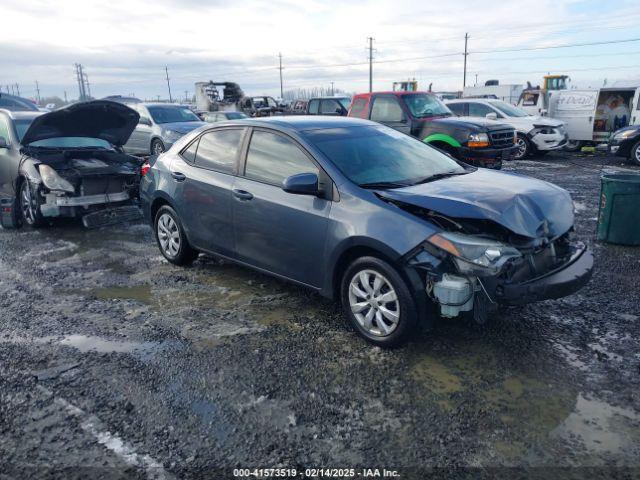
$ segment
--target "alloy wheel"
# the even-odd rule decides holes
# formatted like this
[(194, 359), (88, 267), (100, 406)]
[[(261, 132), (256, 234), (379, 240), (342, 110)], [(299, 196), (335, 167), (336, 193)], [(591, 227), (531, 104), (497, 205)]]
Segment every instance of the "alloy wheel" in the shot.
[(21, 205), (22, 218), (30, 225), (34, 225), (36, 221), (36, 218), (32, 202), (30, 187), (28, 181), (24, 181), (22, 185), (21, 192)]
[(636, 164), (640, 165), (640, 145), (639, 145), (635, 148), (634, 153), (634, 157)]
[(164, 147), (161, 142), (157, 141), (153, 143), (153, 154), (158, 155), (164, 152)]
[(391, 283), (385, 277), (375, 270), (367, 269), (354, 274), (349, 286), (349, 304), (351, 311), (361, 327), (370, 334), (377, 336), (388, 336), (397, 328), (400, 317), (400, 305), (397, 294)]
[(177, 256), (180, 250), (181, 241), (179, 228), (173, 217), (167, 213), (163, 213), (159, 218), (157, 224), (157, 233), (160, 245), (161, 248), (164, 254), (172, 258)]
[(526, 142), (522, 137), (518, 136), (516, 142), (517, 151), (515, 157), (517, 159), (523, 159), (526, 154), (527, 150), (527, 146)]

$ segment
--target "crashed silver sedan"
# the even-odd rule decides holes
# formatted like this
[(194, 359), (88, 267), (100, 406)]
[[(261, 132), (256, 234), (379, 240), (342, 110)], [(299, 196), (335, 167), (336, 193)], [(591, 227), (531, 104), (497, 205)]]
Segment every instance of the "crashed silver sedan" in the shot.
[(108, 101), (92, 101), (79, 103), (53, 112), (26, 117), (18, 113), (0, 110), (0, 153), (0, 194), (2, 226), (7, 227), (19, 227), (23, 225), (38, 227), (51, 222), (53, 218), (66, 217), (80, 218), (87, 228), (139, 217), (139, 211), (136, 202), (142, 161), (136, 157), (124, 153), (122, 147), (138, 124), (139, 114), (125, 105)]

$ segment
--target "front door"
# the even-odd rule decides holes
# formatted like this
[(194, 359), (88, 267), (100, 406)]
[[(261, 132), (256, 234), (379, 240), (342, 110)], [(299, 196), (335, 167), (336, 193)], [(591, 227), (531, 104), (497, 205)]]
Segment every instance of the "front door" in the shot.
[(230, 257), (234, 257), (234, 234), (232, 225), (231, 192), (234, 182), (240, 149), (246, 128), (221, 128), (204, 133), (199, 139), (189, 145), (171, 164), (171, 175), (175, 188), (176, 208), (190, 240), (194, 247)]
[(295, 141), (285, 135), (255, 128), (249, 144), (244, 175), (238, 176), (233, 188), (233, 220), (235, 231), (235, 242), (238, 259), (257, 267), (311, 286), (320, 287), (325, 273), (322, 269), (326, 234), (331, 201), (319, 197), (286, 193), (282, 188), (283, 180), (292, 175), (302, 173), (313, 173), (325, 175)]
[(401, 106), (398, 98), (394, 95), (379, 95), (374, 98), (370, 117), (371, 120), (384, 124), (401, 132), (406, 134), (410, 134), (411, 130), (407, 116)]
[(14, 189), (15, 181), (17, 178), (18, 168), (18, 160), (19, 156), (16, 150), (16, 141), (11, 134), (8, 123), (4, 117), (0, 115), (0, 136), (9, 144), (9, 148), (0, 148), (0, 198), (12, 198), (15, 194)]

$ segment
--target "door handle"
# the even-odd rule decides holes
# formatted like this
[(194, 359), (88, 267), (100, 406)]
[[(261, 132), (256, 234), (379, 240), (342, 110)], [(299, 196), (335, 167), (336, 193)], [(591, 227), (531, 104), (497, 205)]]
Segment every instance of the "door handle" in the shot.
[(179, 172), (171, 172), (171, 175), (176, 181), (181, 182), (185, 180), (186, 180), (186, 176), (183, 173)]
[(232, 191), (234, 196), (240, 200), (249, 200), (253, 199), (253, 194), (244, 190), (234, 189)]

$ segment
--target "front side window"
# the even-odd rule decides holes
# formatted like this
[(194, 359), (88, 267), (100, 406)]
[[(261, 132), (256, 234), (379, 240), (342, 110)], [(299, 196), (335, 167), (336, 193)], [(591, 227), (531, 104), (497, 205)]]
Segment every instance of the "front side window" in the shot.
[(309, 108), (308, 110), (310, 114), (318, 114), (319, 112), (319, 100), (311, 100), (309, 103)]
[(155, 123), (159, 124), (181, 122), (186, 122), (201, 121), (188, 107), (164, 106), (148, 106), (148, 110)]
[(459, 116), (465, 116), (465, 103), (449, 103), (451, 104), (447, 104), (448, 108), (454, 113)]
[(4, 118), (0, 117), (0, 137), (3, 137), (6, 142), (6, 143), (10, 143), (11, 141), (9, 133), (8, 125)]
[(233, 129), (226, 129), (216, 130), (203, 134), (200, 138), (195, 157), (195, 165), (201, 167), (225, 173), (233, 173), (236, 161), (245, 129), (235, 128)]
[(404, 117), (404, 113), (396, 97), (386, 96), (384, 97), (378, 97), (374, 99), (374, 101), (371, 113), (371, 120), (379, 122), (401, 122)]
[(246, 178), (280, 186), (285, 179), (292, 175), (303, 173), (319, 173), (318, 169), (303, 151), (293, 141), (286, 137), (278, 134), (257, 130), (252, 135), (247, 155), (245, 174)]
[(486, 105), (479, 103), (469, 103), (469, 116), (476, 117), (484, 117), (490, 113), (496, 113), (495, 111)]
[(491, 105), (499, 110), (504, 114), (509, 117), (524, 117), (528, 116), (527, 112), (509, 104), (505, 102), (499, 101), (491, 101)]
[(351, 103), (351, 99), (349, 98), (339, 98), (338, 100), (345, 110), (349, 110)]
[(346, 128), (310, 130), (304, 134), (345, 176), (355, 183), (362, 186), (379, 183), (396, 183), (400, 185), (410, 185), (434, 175), (443, 174), (460, 174), (466, 172), (459, 164), (438, 150), (414, 138), (382, 125), (372, 126), (347, 127)]

